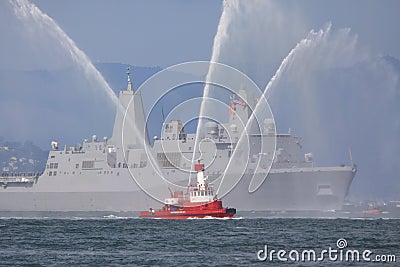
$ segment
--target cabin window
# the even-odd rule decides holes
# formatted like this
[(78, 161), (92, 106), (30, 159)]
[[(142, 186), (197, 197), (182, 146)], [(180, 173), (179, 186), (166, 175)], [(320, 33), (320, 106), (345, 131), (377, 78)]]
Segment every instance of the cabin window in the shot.
[(79, 167), (79, 163), (77, 164), (76, 165), (76, 169), (80, 168)]
[(57, 175), (57, 171), (54, 171), (54, 175), (52, 176), (56, 176)]
[(54, 168), (55, 169), (59, 168), (58, 167), (58, 163), (50, 163), (49, 168), (52, 169)]
[(53, 174), (51, 170), (49, 173), (49, 176), (53, 176), (51, 175)]
[(55, 158), (54, 154), (53, 156), (52, 154), (51, 158)]

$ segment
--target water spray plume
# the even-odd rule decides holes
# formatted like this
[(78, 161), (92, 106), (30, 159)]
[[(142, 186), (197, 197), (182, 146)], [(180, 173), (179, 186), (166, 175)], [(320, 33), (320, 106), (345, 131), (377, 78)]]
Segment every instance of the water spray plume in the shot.
[(301, 50), (319, 42), (322, 40), (324, 36), (329, 35), (331, 28), (331, 23), (329, 23), (325, 30), (320, 29), (317, 33), (313, 30), (311, 30), (308, 36), (300, 41), (289, 53), (283, 60), (281, 64), (274, 75), (270, 80), (267, 85), (264, 91), (264, 98), (268, 92), (277, 80), (279, 80), (283, 73), (290, 63), (293, 58), (295, 57), (297, 52)]
[(118, 98), (98, 70), (94, 66), (86, 54), (78, 48), (74, 41), (63, 31), (53, 19), (41, 11), (38, 7), (26, 0), (9, 0), (12, 6), (15, 14), (19, 19), (28, 23), (32, 20), (37, 25), (38, 25), (47, 32), (67, 51), (77, 66), (82, 69), (89, 81), (93, 82), (103, 90), (104, 90), (115, 106), (118, 106)]
[[(218, 61), (222, 45), (224, 41), (228, 36), (227, 31), (227, 27), (230, 23), (232, 17), (229, 13), (229, 8), (237, 7), (237, 2), (233, 1), (228, 4), (225, 0), (223, 3), (223, 10), (220, 19), (216, 35), (214, 39), (213, 47), (212, 52), (211, 62), (206, 78), (206, 83), (204, 89), (203, 96), (203, 100), (200, 107), (200, 110), (196, 133), (194, 148), (193, 153), (192, 162), (195, 162), (197, 154), (196, 153), (199, 149), (199, 139), (201, 136), (201, 130), (203, 127), (204, 122), (205, 112), (207, 108), (208, 99), (210, 95), (210, 85), (211, 75), (213, 74), (215, 65), (213, 63), (219, 62)], [(187, 183), (190, 185), (191, 181), (190, 175)]]

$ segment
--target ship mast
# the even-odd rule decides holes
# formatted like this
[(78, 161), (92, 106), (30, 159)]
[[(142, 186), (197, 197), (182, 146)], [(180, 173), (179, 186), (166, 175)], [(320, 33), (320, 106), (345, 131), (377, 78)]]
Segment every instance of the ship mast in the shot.
[(132, 84), (130, 76), (130, 67), (128, 67), (127, 70), (127, 78), (128, 82), (127, 91), (132, 91)]

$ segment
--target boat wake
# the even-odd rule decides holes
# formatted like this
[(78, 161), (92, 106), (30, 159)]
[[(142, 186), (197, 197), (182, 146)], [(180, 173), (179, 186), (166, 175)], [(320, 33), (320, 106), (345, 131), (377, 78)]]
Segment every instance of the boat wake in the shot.
[(105, 219), (135, 219), (139, 217), (120, 216), (115, 216), (117, 215), (109, 214), (111, 215), (106, 215), (102, 217)]
[(241, 217), (223, 217), (221, 218), (209, 216), (206, 216), (202, 218), (194, 217), (190, 217), (186, 219), (188, 220), (240, 220), (245, 218)]

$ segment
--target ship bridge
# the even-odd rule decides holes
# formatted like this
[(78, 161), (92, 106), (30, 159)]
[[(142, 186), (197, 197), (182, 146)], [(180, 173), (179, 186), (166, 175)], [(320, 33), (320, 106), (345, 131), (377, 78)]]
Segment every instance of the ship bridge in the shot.
[(187, 135), (186, 135), (183, 123), (179, 120), (174, 120), (164, 124), (161, 140), (181, 140), (186, 141)]

